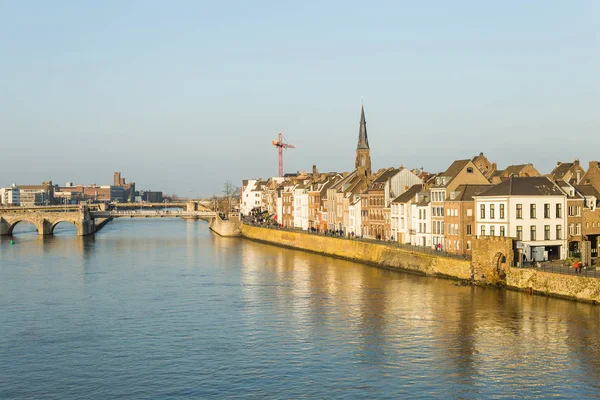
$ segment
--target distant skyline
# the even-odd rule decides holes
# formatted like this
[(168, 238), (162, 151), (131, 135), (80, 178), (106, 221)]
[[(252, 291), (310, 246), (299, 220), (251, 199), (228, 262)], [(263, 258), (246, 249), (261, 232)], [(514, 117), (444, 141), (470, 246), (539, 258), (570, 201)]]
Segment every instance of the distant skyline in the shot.
[(274, 176), (277, 172), (277, 150), (270, 144), (280, 132), (298, 148), (285, 152), (285, 172), (308, 171), (315, 163), (320, 171), (352, 171), (363, 98), (374, 170), (399, 165), (436, 172), (445, 170), (453, 161), (483, 153), (501, 169), (510, 164), (532, 163), (542, 173), (549, 173), (558, 161), (571, 162), (578, 157), (586, 170), (588, 161), (600, 159), (600, 26), (600, 1), (488, 2), (464, 1), (447, 2), (363, 1), (296, 2), (108, 1), (0, 2), (0, 142), (2, 166), (0, 186), (37, 183), (49, 179), (56, 183), (111, 184), (115, 170), (139, 188), (196, 197), (220, 193), (227, 179), (239, 186), (242, 179)]

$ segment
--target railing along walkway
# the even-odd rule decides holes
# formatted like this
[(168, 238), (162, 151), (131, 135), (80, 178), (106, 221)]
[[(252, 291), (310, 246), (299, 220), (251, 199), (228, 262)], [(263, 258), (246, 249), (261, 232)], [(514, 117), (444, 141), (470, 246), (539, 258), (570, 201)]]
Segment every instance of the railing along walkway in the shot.
[(597, 266), (587, 266), (580, 269), (576, 269), (571, 265), (558, 264), (554, 262), (547, 263), (540, 263), (532, 266), (530, 262), (525, 265), (517, 268), (534, 269), (540, 271), (566, 275), (572, 275), (586, 277), (596, 278), (600, 278), (600, 273), (597, 269)]
[(466, 254), (457, 254), (444, 251), (437, 251), (432, 248), (423, 246), (417, 246), (401, 243), (394, 241), (390, 241), (356, 237), (351, 237), (344, 235), (326, 234), (322, 232), (312, 232), (299, 229), (286, 228), (282, 227), (265, 224), (256, 223), (247, 221), (241, 221), (247, 225), (270, 229), (293, 232), (310, 235), (324, 236), (351, 241), (359, 241), (403, 249), (409, 251), (422, 253), (436, 256), (440, 256), (463, 260), (471, 260), (471, 256)]

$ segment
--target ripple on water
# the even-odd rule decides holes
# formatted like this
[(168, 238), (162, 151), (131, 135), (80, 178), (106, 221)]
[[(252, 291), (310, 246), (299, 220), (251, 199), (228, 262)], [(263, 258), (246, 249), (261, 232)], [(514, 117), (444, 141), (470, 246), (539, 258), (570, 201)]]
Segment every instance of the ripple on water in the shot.
[(51, 239), (41, 239), (32, 232), (19, 236), (16, 247), (0, 240), (0, 398), (340, 398), (572, 398), (599, 397), (600, 368), (599, 307), (496, 290), (456, 286), (450, 281), (386, 271), (335, 259), (234, 239), (211, 236), (202, 221), (113, 221), (94, 238), (82, 239), (65, 234)]

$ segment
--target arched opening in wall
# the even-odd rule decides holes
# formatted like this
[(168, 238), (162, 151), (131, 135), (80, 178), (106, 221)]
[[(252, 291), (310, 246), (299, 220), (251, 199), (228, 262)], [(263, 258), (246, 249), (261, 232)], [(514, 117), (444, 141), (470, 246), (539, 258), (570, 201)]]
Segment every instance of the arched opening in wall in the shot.
[(56, 236), (77, 236), (77, 229), (74, 223), (67, 221), (59, 221), (52, 226), (50, 233)]
[(18, 221), (13, 224), (9, 230), (9, 234), (21, 236), (26, 235), (38, 235), (37, 227), (33, 223), (26, 221)]

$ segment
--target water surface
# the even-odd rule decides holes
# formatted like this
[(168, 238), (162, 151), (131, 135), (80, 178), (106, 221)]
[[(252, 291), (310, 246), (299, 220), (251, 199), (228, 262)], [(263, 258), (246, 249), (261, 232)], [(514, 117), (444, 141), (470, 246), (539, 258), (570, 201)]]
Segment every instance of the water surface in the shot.
[(79, 238), (68, 224), (58, 226), (54, 237), (40, 238), (28, 224), (17, 227), (13, 246), (6, 237), (0, 238), (0, 399), (129, 398), (415, 398), (596, 398), (600, 396), (600, 307), (508, 291), (457, 286), (453, 281), (421, 277), (233, 238), (212, 236), (204, 222), (177, 220), (115, 220), (94, 237)]

